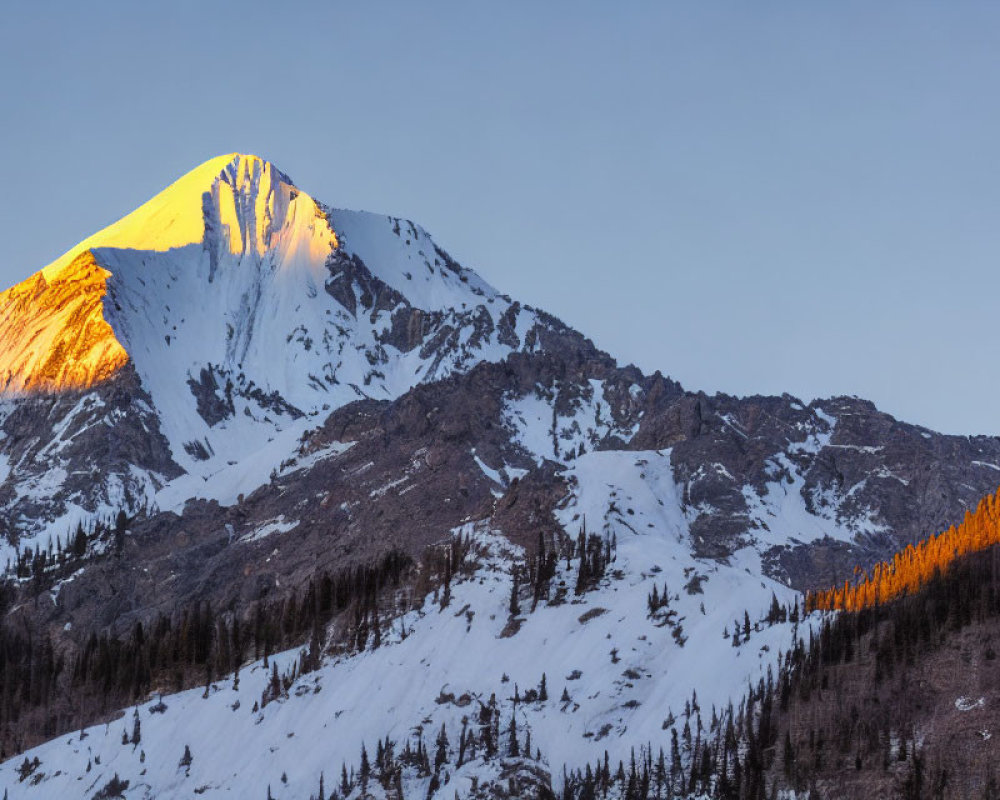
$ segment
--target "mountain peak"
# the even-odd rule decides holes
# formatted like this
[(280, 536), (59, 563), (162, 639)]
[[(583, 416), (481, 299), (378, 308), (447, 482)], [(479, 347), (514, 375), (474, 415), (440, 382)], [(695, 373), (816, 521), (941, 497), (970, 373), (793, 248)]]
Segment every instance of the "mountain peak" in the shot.
[(198, 173), (212, 178), (219, 177), (225, 174), (229, 180), (236, 181), (243, 180), (255, 174), (260, 174), (269, 171), (278, 176), (283, 182), (294, 185), (290, 177), (276, 168), (274, 164), (257, 155), (234, 152), (210, 159), (194, 169), (191, 173)]
[[(0, 395), (82, 389), (108, 379), (128, 361), (128, 354), (105, 317), (104, 301), (111, 272), (101, 263), (109, 259), (117, 265), (125, 251), (139, 251), (128, 269), (147, 264), (148, 255), (195, 246), (197, 255), (185, 261), (193, 267), (200, 263), (199, 255), (209, 251), (212, 268), (227, 254), (238, 261), (247, 255), (259, 262), (272, 244), (305, 254), (321, 266), (338, 240), (325, 222), (317, 225), (318, 204), (295, 188), (289, 177), (256, 155), (233, 153), (212, 158), (190, 171), (134, 211), (81, 242), (28, 279), (0, 294)], [(154, 305), (163, 299), (150, 296)], [(153, 278), (147, 274), (139, 283)]]
[[(41, 274), (50, 281), (68, 267), (82, 252), (100, 247), (155, 251), (159, 252), (203, 242), (206, 228), (206, 195), (213, 198), (217, 218), (224, 225), (240, 222), (240, 235), (236, 237), (236, 230), (230, 229), (231, 238), (246, 241), (245, 220), (251, 214), (260, 223), (266, 215), (268, 201), (274, 197), (276, 188), (285, 187), (284, 195), (288, 197), (299, 194), (289, 177), (260, 156), (238, 153), (230, 153), (210, 159), (188, 172), (134, 211), (79, 243), (43, 269)], [(235, 242), (229, 245), (235, 252)]]

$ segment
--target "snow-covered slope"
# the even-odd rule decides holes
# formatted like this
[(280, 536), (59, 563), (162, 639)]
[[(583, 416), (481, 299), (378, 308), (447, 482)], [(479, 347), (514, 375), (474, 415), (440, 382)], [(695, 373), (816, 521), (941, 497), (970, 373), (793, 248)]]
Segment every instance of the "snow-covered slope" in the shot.
[[(632, 748), (669, 746), (672, 727), (703, 736), (715, 709), (721, 711), (761, 677), (793, 639), (794, 625), (761, 623), (774, 594), (782, 604), (796, 601), (797, 594), (760, 576), (760, 562), (752, 551), (740, 552), (726, 564), (694, 558), (688, 528), (671, 474), (670, 452), (594, 453), (581, 457), (572, 470), (573, 491), (560, 516), (565, 532), (573, 536), (583, 523), (617, 545), (611, 568), (596, 590), (575, 596), (576, 563), (560, 563), (548, 597), (530, 612), (530, 595), (523, 595), (520, 615), (509, 615), (512, 568), (525, 554), (487, 525), (471, 523), (460, 532), (474, 536), (480, 567), (471, 577), (455, 583), (447, 607), (430, 595), (421, 609), (387, 623), (380, 648), (336, 659), (299, 679), (285, 698), (254, 712), (271, 674), (260, 662), (241, 671), (237, 690), (231, 677), (218, 681), (206, 696), (202, 688), (162, 698), (167, 710), (155, 714), (156, 698), (138, 706), (142, 742), (122, 744), (122, 734), (132, 737), (133, 709), (124, 709), (121, 720), (59, 738), (0, 766), (0, 782), (9, 787), (10, 799), (93, 795), (116, 775), (129, 782), (129, 798), (264, 796), (269, 784), (274, 798), (306, 798), (315, 793), (322, 772), (328, 788), (337, 782), (343, 762), (356, 767), (363, 742), (370, 752), (388, 735), (398, 751), (421, 734), (427, 747), (444, 723), (454, 750), (464, 719), (474, 727), (480, 704), (496, 695), (503, 731), (516, 712), (519, 737), (529, 733), (557, 781), (564, 763), (572, 768), (604, 757), (627, 762)], [(481, 762), (456, 771), (453, 751), (440, 797), (469, 796), (472, 777), (483, 780), (492, 767)], [(757, 625), (735, 648), (730, 636), (747, 611)], [(651, 615), (647, 598), (666, 585), (669, 601)], [(427, 779), (406, 784), (405, 797), (427, 797)], [(540, 686), (544, 672), (548, 698), (513, 701)], [(37, 757), (41, 764), (22, 782), (16, 776), (20, 765)], [(295, 651), (277, 657), (283, 671), (299, 657)], [(179, 766), (186, 745), (193, 756), (189, 766)]]

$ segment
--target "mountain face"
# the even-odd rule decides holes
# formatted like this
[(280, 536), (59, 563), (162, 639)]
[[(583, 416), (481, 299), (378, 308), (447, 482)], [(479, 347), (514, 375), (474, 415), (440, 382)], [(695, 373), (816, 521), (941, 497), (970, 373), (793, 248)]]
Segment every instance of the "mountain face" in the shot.
[[(29, 630), (43, 652), (0, 661), (5, 686), (28, 680), (35, 694), (15, 711), (0, 702), (0, 741), (7, 756), (48, 739), (52, 742), (0, 766), (10, 797), (115, 796), (117, 774), (128, 797), (251, 796), (310, 797), (325, 774), (328, 797), (341, 768), (389, 737), (396, 752), (428, 746), (442, 724), (451, 738), (433, 771), (411, 762), (376, 788), (351, 778), (341, 795), (499, 797), (559, 791), (562, 770), (663, 746), (704, 724), (771, 668), (814, 623), (768, 612), (796, 606), (801, 590), (849, 578), (851, 571), (956, 521), (998, 482), (1000, 440), (947, 436), (897, 421), (858, 398), (731, 397), (690, 392), (668, 378), (622, 365), (551, 316), (510, 299), (455, 262), (418, 225), (391, 217), (330, 209), (303, 192), (269, 162), (232, 154), (208, 162), (0, 297), (0, 523), (12, 563), (0, 600), (10, 638)], [(205, 638), (164, 667), (160, 638), (196, 628), (208, 608), (230, 634), (207, 624)], [(132, 717), (99, 726), (126, 705), (138, 709), (143, 745), (131, 744)], [(326, 605), (309, 594), (323, 575), (340, 587)], [(549, 698), (521, 699), (546, 675)], [(365, 577), (388, 563), (393, 581)], [(253, 630), (253, 647), (241, 641), (232, 626)], [(491, 733), (496, 717), (518, 730)], [(298, 649), (311, 639), (307, 670)]]
[[(457, 265), (422, 229), (405, 220), (326, 208), (295, 187), (288, 177), (257, 157), (233, 155), (206, 162), (125, 218), (94, 235), (21, 284), (0, 295), (3, 312), (0, 381), (4, 398), (0, 458), (4, 458), (8, 540), (29, 545), (40, 532), (67, 528), (90, 515), (149, 506), (171, 508), (200, 493), (231, 503), (263, 482), (303, 435), (330, 411), (358, 398), (392, 399), (414, 386), (514, 352), (543, 350), (549, 338), (570, 334), (559, 322), (500, 295), (474, 273)], [(155, 450), (105, 462), (72, 457), (79, 429), (109, 425), (118, 439), (152, 438)], [(128, 384), (113, 408), (108, 402), (109, 385)], [(55, 415), (48, 409), (53, 397), (75, 399)], [(73, 480), (99, 464), (97, 480)]]

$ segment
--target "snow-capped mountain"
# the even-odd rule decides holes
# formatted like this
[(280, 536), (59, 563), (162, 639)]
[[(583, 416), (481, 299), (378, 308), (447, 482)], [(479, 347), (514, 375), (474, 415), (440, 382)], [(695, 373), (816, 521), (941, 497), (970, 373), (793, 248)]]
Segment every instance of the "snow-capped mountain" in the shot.
[[(0, 520), (13, 564), (0, 593), (0, 686), (27, 686), (24, 704), (0, 704), (0, 747), (19, 756), (0, 765), (0, 784), (13, 798), (251, 796), (305, 799), (337, 784), (342, 763), (358, 769), (361, 748), (429, 749), (442, 723), (450, 736), (443, 767), (425, 770), (418, 755), (375, 796), (502, 797), (559, 788), (562, 770), (655, 748), (707, 734), (710, 719), (762, 676), (809, 626), (788, 616), (804, 588), (845, 578), (852, 568), (954, 521), (995, 485), (1000, 448), (997, 438), (945, 436), (897, 421), (856, 397), (802, 403), (792, 397), (710, 397), (618, 363), (555, 318), (510, 299), (455, 262), (418, 226), (403, 219), (328, 209), (259, 157), (228, 155), (208, 162), (0, 297)], [(200, 639), (170, 640), (206, 620)], [(361, 796), (362, 783), (351, 778), (347, 795)], [(490, 733), (498, 718), (517, 730)]]
[[(166, 509), (200, 494), (229, 502), (267, 480), (305, 432), (333, 409), (359, 398), (391, 399), (418, 384), (515, 352), (543, 349), (547, 334), (564, 331), (560, 323), (502, 296), (472, 271), (458, 266), (423, 230), (409, 221), (373, 214), (335, 210), (318, 203), (272, 165), (256, 157), (233, 154), (207, 161), (126, 217), (84, 241), (21, 284), (0, 295), (0, 390), (5, 398), (3, 417), (16, 416), (20, 406), (51, 402), (51, 396), (75, 396), (74, 407), (60, 411), (60, 426), (38, 428), (35, 438), (44, 445), (28, 456), (10, 443), (12, 436), (0, 441), (7, 471), (9, 538), (30, 541), (42, 521), (67, 527), (79, 517), (152, 504)], [(143, 438), (163, 436), (165, 443), (152, 458), (134, 455), (85, 486), (73, 482), (72, 442), (76, 429), (97, 424), (118, 428), (129, 424), (108, 411), (108, 387), (128, 380), (135, 373), (128, 416), (144, 418)]]

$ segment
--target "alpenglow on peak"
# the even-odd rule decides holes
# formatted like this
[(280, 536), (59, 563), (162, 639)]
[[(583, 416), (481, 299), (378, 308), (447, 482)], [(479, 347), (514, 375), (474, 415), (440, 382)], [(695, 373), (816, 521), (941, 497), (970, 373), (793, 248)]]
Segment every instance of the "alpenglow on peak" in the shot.
[[(116, 275), (149, 283), (149, 257), (125, 258), (123, 252), (146, 254), (176, 252), (196, 270), (207, 252), (210, 282), (222, 258), (251, 256), (257, 263), (282, 239), (285, 248), (322, 266), (338, 240), (313, 199), (298, 190), (287, 176), (265, 160), (253, 155), (229, 154), (212, 159), (195, 168), (134, 211), (81, 242), (23, 282), (0, 294), (0, 393), (15, 394), (82, 389), (109, 379), (128, 362), (130, 349), (112, 324), (106, 302), (109, 279)], [(152, 291), (145, 303), (153, 307), (159, 300)]]
[[(232, 153), (210, 159), (187, 173), (131, 213), (82, 241), (44, 268), (41, 273), (48, 280), (54, 278), (82, 252), (98, 248), (118, 248), (134, 250), (163, 251), (203, 242), (212, 216), (230, 229), (230, 250), (237, 252), (237, 243), (245, 244), (249, 232), (251, 243), (258, 248), (263, 245), (265, 223), (276, 219), (275, 202), (301, 194), (289, 177), (260, 156)], [(250, 231), (246, 230), (248, 220), (254, 221)]]

